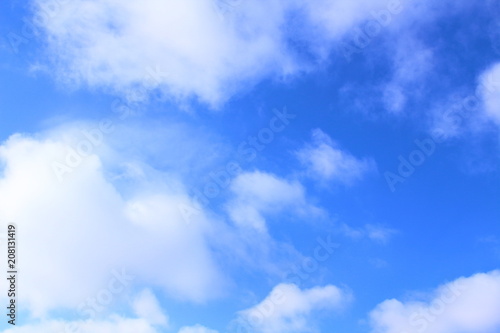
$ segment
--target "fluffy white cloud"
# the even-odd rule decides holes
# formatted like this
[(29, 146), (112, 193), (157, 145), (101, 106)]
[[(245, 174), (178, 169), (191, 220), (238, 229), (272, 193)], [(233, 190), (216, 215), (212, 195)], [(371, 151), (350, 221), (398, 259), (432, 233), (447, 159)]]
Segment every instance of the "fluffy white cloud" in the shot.
[[(112, 283), (118, 273), (127, 276), (125, 287), (144, 284), (156, 286), (169, 295), (185, 300), (202, 301), (217, 296), (222, 290), (226, 280), (214, 258), (208, 235), (217, 223), (209, 221), (201, 207), (191, 224), (187, 224), (179, 208), (183, 206), (197, 207), (176, 180), (164, 175), (153, 180), (137, 178), (128, 181), (135, 185), (122, 193), (107, 177), (110, 173), (103, 168), (102, 161), (95, 153), (86, 157), (66, 175), (63, 181), (59, 182), (52, 168), (53, 161), (66, 161), (71, 148), (67, 141), (15, 135), (0, 147), (0, 158), (3, 168), (0, 184), (0, 220), (16, 222), (23, 233), (19, 243), (19, 256), (22, 260), (23, 291), (20, 295), (20, 303), (25, 305), (37, 316), (41, 316), (48, 310), (61, 307), (80, 308), (80, 312), (90, 311), (86, 305), (89, 298), (109, 298), (109, 289), (118, 290)], [(63, 136), (76, 137), (79, 133), (67, 132)], [(124, 293), (128, 288), (121, 288)]]
[[(145, 126), (141, 123), (135, 131), (123, 126), (111, 133), (97, 135), (95, 123), (79, 123), (64, 126), (31, 136), (16, 134), (0, 145), (0, 220), (16, 222), (24, 232), (18, 249), (23, 260), (23, 291), (19, 301), (37, 318), (54, 309), (72, 309), (82, 317), (107, 313), (134, 289), (147, 287), (162, 292), (162, 296), (190, 302), (202, 302), (221, 296), (230, 285), (232, 268), (241, 267), (277, 276), (301, 255), (291, 245), (277, 242), (268, 234), (257, 232), (255, 228), (241, 228), (227, 222), (207, 207), (202, 207), (186, 193), (186, 173), (203, 175), (208, 165), (217, 164), (218, 159), (194, 164), (192, 158), (199, 159), (205, 149), (211, 157), (214, 140), (201, 134), (190, 135), (192, 129), (183, 127), (177, 132), (172, 124), (164, 126), (160, 132), (168, 132), (168, 136), (142, 135)], [(257, 171), (243, 174), (235, 178), (228, 195), (227, 206), (235, 221), (252, 224), (241, 210), (255, 209), (258, 217), (263, 219), (288, 209), (294, 214), (320, 214), (320, 210), (307, 202), (304, 189), (298, 182), (285, 180), (273, 175)], [(155, 298), (147, 292), (137, 300), (135, 307), (136, 314), (150, 313), (153, 324), (168, 324), (168, 317), (155, 310)], [(199, 154), (188, 154), (179, 158), (178, 144), (187, 136), (187, 145), (197, 146)], [(90, 137), (97, 143), (89, 147)], [(60, 290), (73, 290), (66, 294)]]
[(158, 301), (154, 294), (149, 290), (144, 290), (137, 296), (133, 303), (133, 308), (135, 313), (139, 318), (143, 318), (147, 320), (151, 324), (157, 325), (168, 326), (168, 317), (164, 314)]
[(234, 323), (236, 330), (240, 329), (245, 329), (249, 332), (274, 333), (289, 333), (310, 331), (314, 326), (314, 321), (318, 312), (324, 310), (330, 311), (334, 310), (338, 310), (346, 305), (350, 302), (351, 298), (349, 293), (331, 285), (302, 290), (293, 284), (280, 284), (274, 288), (271, 292), (262, 302), (251, 308), (240, 312), (239, 317)]
[(354, 181), (362, 179), (365, 174), (371, 171), (375, 168), (375, 163), (369, 159), (359, 159), (353, 156), (349, 153), (342, 150), (338, 146), (329, 136), (319, 129), (314, 129), (312, 135), (312, 143), (307, 145), (296, 153), (300, 161), (307, 169), (308, 175), (320, 180), (334, 181), (349, 184), (353, 183)]
[(299, 182), (293, 181), (288, 181), (271, 174), (257, 171), (241, 174), (234, 179), (230, 187), (231, 191), (235, 194), (235, 198), (227, 204), (227, 209), (230, 216), (233, 221), (240, 226), (252, 228), (264, 233), (267, 229), (264, 215), (276, 213), (288, 209), (300, 215), (307, 213), (320, 214), (320, 210), (307, 203), (305, 190)]
[(477, 274), (467, 278), (463, 277), (439, 287), (425, 300), (401, 302), (395, 299), (387, 300), (377, 306), (370, 315), (374, 333), (398, 333), (402, 332), (451, 333), (459, 332), (468, 333), (488, 333), (497, 332), (500, 328), (500, 287), (500, 271), (492, 271), (494, 272)]
[(335, 42), (356, 25), (368, 19), (373, 20), (372, 11), (386, 10), (391, 1), (381, 0), (366, 0), (344, 1), (323, 0), (312, 2), (296, 0), (245, 1), (205, 0), (168, 1), (148, 0), (142, 2), (109, 0), (99, 1), (93, 0), (61, 1), (33, 0), (35, 20), (44, 33), (50, 56), (54, 57), (59, 77), (62, 81), (108, 88), (126, 94), (133, 99), (142, 98), (148, 91), (157, 89), (169, 96), (180, 98), (194, 96), (213, 105), (219, 104), (236, 92), (264, 78), (288, 76), (307, 70), (313, 65), (327, 58)]

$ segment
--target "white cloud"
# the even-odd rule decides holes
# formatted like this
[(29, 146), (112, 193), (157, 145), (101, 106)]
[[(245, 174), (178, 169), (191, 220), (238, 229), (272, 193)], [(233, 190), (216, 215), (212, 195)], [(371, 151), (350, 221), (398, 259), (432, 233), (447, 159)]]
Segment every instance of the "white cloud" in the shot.
[[(43, 25), (52, 52), (58, 55), (62, 67), (59, 73), (62, 79), (94, 86), (105, 86), (121, 92), (129, 92), (134, 88), (159, 89), (176, 97), (196, 96), (209, 103), (216, 104), (225, 99), (236, 87), (240, 88), (239, 81), (251, 81), (258, 77), (275, 72), (285, 74), (296, 70), (290, 55), (286, 53), (281, 31), (286, 9), (281, 1), (268, 1), (265, 7), (259, 3), (243, 1), (231, 11), (221, 18), (214, 1), (207, 0), (169, 1), (148, 0), (143, 2), (106, 0), (102, 1), (71, 1), (56, 7), (51, 18), (45, 21)], [(39, 9), (45, 1), (35, 1)]]
[(394, 299), (384, 301), (373, 310), (370, 315), (374, 333), (398, 333), (402, 332), (451, 333), (459, 332), (468, 333), (488, 333), (497, 332), (500, 328), (500, 287), (500, 271), (492, 271), (494, 272), (477, 274), (467, 278), (463, 277), (439, 287), (430, 295), (425, 300), (401, 301)]
[(238, 175), (233, 181), (230, 187), (231, 191), (235, 194), (235, 198), (227, 204), (227, 209), (230, 217), (239, 226), (252, 228), (261, 232), (266, 232), (267, 229), (265, 215), (281, 212), (285, 209), (289, 209), (300, 215), (307, 213), (320, 214), (320, 210), (309, 204), (308, 204), (303, 186), (298, 181), (288, 181), (271, 174), (257, 171)]
[[(115, 270), (135, 277), (129, 286), (145, 284), (158, 287), (170, 296), (189, 301), (203, 301), (220, 295), (226, 280), (215, 260), (209, 235), (218, 223), (208, 219), (201, 207), (189, 226), (182, 215), (179, 206), (197, 207), (176, 180), (167, 175), (155, 178), (151, 186), (148, 179), (128, 179), (135, 185), (122, 193), (106, 177), (106, 172), (99, 156), (94, 154), (84, 158), (79, 166), (59, 182), (51, 167), (52, 161), (65, 161), (70, 146), (65, 140), (37, 139), (16, 135), (0, 146), (0, 159), (4, 168), (0, 181), (0, 220), (13, 221), (23, 230), (19, 246), (19, 257), (23, 257), (23, 291), (20, 295), (20, 303), (26, 305), (37, 317), (49, 310), (63, 307), (76, 308), (83, 305), (89, 297), (94, 297), (107, 288)], [(65, 132), (68, 137), (76, 137), (78, 133)]]
[(500, 63), (497, 63), (483, 73), (480, 79), (480, 85), (478, 89), (480, 89), (481, 96), (483, 100), (485, 113), (487, 117), (496, 123), (500, 125)]
[[(389, 113), (396, 115), (410, 115), (405, 111), (411, 99), (418, 100), (428, 99), (428, 92), (426, 88), (426, 82), (433, 77), (437, 63), (436, 52), (441, 47), (427, 42), (422, 36), (420, 32), (428, 27), (433, 26), (438, 22), (455, 15), (465, 15), (475, 3), (467, 1), (423, 1), (417, 2), (401, 1), (403, 9), (401, 14), (397, 15), (391, 24), (387, 27), (388, 31), (387, 39), (391, 41), (385, 50), (391, 62), (392, 68), (389, 80), (382, 86), (384, 106)], [(419, 112), (412, 109), (411, 113)]]
[(164, 314), (158, 301), (154, 294), (149, 290), (143, 290), (136, 298), (133, 303), (133, 308), (136, 315), (140, 318), (144, 318), (150, 323), (156, 325), (168, 326), (168, 317)]
[[(20, 255), (23, 259), (23, 291), (19, 300), (36, 317), (42, 317), (51, 310), (72, 309), (82, 316), (112, 311), (121, 298), (138, 288), (151, 288), (167, 298), (191, 302), (204, 302), (224, 295), (231, 286), (232, 268), (241, 267), (276, 276), (301, 255), (289, 244), (276, 242), (270, 235), (247, 228), (235, 227), (209, 209), (201, 207), (186, 191), (185, 173), (202, 175), (208, 165), (217, 164), (218, 159), (207, 162), (198, 171), (191, 157), (178, 159), (178, 145), (192, 130), (184, 127), (185, 131), (177, 131), (169, 125), (167, 138), (148, 135), (142, 137), (125, 126), (105, 135), (88, 156), (81, 156), (79, 163), (64, 174), (61, 183), (52, 167), (54, 160), (65, 165), (69, 155), (73, 163), (81, 143), (87, 140), (81, 133), (81, 126), (95, 129), (95, 125), (79, 123), (75, 126), (68, 124), (34, 136), (14, 135), (0, 146), (0, 220), (16, 222), (25, 232), (19, 246)], [(256, 222), (247, 218), (241, 210), (256, 209), (257, 217), (264, 219), (289, 209), (293, 217), (322, 213), (307, 202), (304, 188), (297, 181), (288, 181), (271, 174), (256, 171), (242, 174), (235, 179), (228, 193), (227, 206), (237, 221), (243, 224)], [(117, 292), (111, 292), (111, 300), (95, 309), (89, 306), (89, 300), (108, 296), (117, 274), (127, 276), (125, 285)], [(198, 132), (199, 142), (187, 140), (201, 152), (213, 149), (214, 140)], [(139, 311), (155, 302), (143, 300), (136, 304)], [(152, 322), (161, 324), (162, 318), (157, 311)], [(186, 218), (185, 207), (193, 214)], [(143, 133), (143, 126), (139, 126), (138, 132)], [(73, 290), (65, 294), (60, 290)]]
[(404, 110), (408, 101), (408, 96), (418, 97), (422, 97), (423, 93), (421, 87), (423, 80), (427, 78), (433, 67), (434, 61), (434, 56), (433, 51), (415, 38), (404, 35), (404, 37), (399, 40), (392, 59), (393, 67), (393, 72), (390, 81), (386, 83), (383, 89), (384, 94), (383, 97), (385, 107), (390, 113), (397, 114), (401, 114)]
[(359, 159), (347, 152), (340, 149), (338, 146), (329, 136), (319, 129), (314, 129), (312, 135), (312, 143), (307, 145), (296, 153), (300, 161), (307, 169), (308, 174), (314, 178), (321, 180), (333, 181), (350, 184), (358, 180), (362, 179), (365, 174), (371, 171), (375, 168), (375, 163), (370, 159)]
[(239, 317), (234, 324), (241, 329), (250, 329), (249, 332), (274, 333), (278, 333), (309, 332), (314, 326), (314, 321), (317, 317), (318, 312), (323, 310), (327, 311), (338, 310), (344, 307), (350, 302), (351, 298), (350, 294), (334, 286), (330, 285), (302, 290), (293, 284), (280, 284), (274, 288), (268, 296), (259, 304), (249, 309), (240, 312)]
[(491, 124), (500, 125), (500, 84), (500, 63), (496, 63), (479, 75), (477, 87), (474, 91), (458, 91), (451, 95), (444, 101), (436, 105), (431, 114), (432, 118), (432, 135), (440, 139), (449, 139), (461, 137), (467, 132), (477, 134), (487, 131)]
[[(62, 81), (107, 88), (127, 94), (129, 98), (142, 98), (145, 92), (157, 89), (169, 96), (180, 98), (195, 96), (212, 105), (219, 104), (236, 92), (267, 77), (279, 77), (293, 75), (304, 71), (327, 58), (335, 42), (356, 25), (371, 17), (373, 11), (385, 10), (391, 1), (377, 0), (336, 1), (324, 0), (312, 2), (296, 0), (245, 1), (199, 0), (174, 1), (147, 0), (142, 2), (109, 0), (99, 1), (54, 1), (50, 6), (46, 0), (34, 0), (35, 18), (45, 35), (50, 57), (54, 57), (58, 76)], [(298, 41), (302, 46), (300, 50), (293, 46)], [(310, 57), (302, 57), (301, 52), (307, 52)]]
[(43, 333), (66, 332), (93, 333), (107, 333), (111, 332), (122, 333), (155, 333), (159, 332), (146, 321), (142, 319), (132, 319), (113, 315), (107, 320), (96, 320), (74, 321), (67, 322), (54, 320), (48, 321), (43, 321), (39, 323), (20, 326), (3, 331), (3, 333)]
[(215, 330), (213, 330), (200, 325), (196, 325), (194, 326), (188, 327), (184, 327), (179, 330), (178, 333), (219, 333)]

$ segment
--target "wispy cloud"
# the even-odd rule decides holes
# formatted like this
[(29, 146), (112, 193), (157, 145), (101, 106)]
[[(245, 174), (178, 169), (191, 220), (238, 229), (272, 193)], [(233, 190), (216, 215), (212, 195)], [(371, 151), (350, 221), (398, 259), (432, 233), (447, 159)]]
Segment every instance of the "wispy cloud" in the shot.
[(341, 149), (338, 144), (331, 139), (328, 135), (319, 129), (315, 129), (312, 134), (312, 143), (307, 144), (305, 147), (297, 151), (296, 154), (299, 160), (305, 167), (308, 175), (320, 181), (332, 181), (347, 184), (351, 184), (363, 178), (368, 173), (375, 169), (375, 162), (370, 159), (360, 159)]
[(367, 238), (373, 241), (385, 244), (397, 233), (397, 231), (383, 226), (378, 225), (374, 225), (368, 224), (361, 228), (355, 228), (351, 227), (346, 224), (342, 224), (341, 229), (342, 233), (346, 236), (354, 239)]
[(185, 327), (181, 328), (178, 332), (179, 333), (219, 333), (215, 330), (213, 330), (200, 325), (194, 325), (196, 326)]
[(249, 227), (264, 233), (267, 231), (267, 226), (265, 216), (283, 212), (286, 208), (299, 216), (305, 216), (309, 214), (317, 215), (321, 215), (321, 210), (308, 203), (306, 196), (304, 187), (297, 181), (289, 181), (272, 174), (257, 171), (242, 174), (237, 177), (231, 185), (231, 191), (235, 194), (235, 198), (227, 204), (227, 209), (231, 218), (237, 225), (247, 228)]
[(383, 100), (387, 111), (393, 114), (403, 114), (409, 100), (409, 96), (419, 99), (424, 96), (422, 89), (423, 83), (430, 76), (434, 63), (434, 55), (432, 49), (414, 37), (407, 36), (399, 40), (392, 61), (393, 72), (391, 78), (383, 87)]

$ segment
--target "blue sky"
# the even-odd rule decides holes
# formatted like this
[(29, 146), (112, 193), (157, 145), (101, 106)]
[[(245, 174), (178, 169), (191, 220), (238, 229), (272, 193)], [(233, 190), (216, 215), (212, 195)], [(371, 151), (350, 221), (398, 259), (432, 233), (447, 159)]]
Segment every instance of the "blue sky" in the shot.
[[(9, 222), (18, 224), (19, 272), (16, 326), (2, 319), (0, 332), (237, 333), (367, 332), (380, 333), (492, 333), (500, 331), (500, 173), (500, 4), (495, 0), (481, 2), (451, 1), (320, 0), (313, 3), (297, 0), (222, 0), (156, 1), (32, 0), (25, 3), (9, 0), (0, 4), (0, 88), (0, 224), (4, 230)], [(0, 293), (0, 302), (8, 304), (7, 294)]]

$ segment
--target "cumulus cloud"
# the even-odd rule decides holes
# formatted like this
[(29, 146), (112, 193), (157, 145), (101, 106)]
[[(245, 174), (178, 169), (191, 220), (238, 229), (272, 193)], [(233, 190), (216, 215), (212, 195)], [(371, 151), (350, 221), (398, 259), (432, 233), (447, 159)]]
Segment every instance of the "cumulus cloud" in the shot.
[[(166, 176), (162, 179), (155, 179), (154, 186), (140, 179), (131, 180), (135, 185), (132, 190), (121, 192), (108, 178), (100, 157), (95, 154), (87, 155), (60, 183), (52, 167), (54, 161), (67, 161), (72, 150), (71, 145), (64, 141), (15, 135), (0, 146), (0, 157), (3, 168), (0, 184), (0, 220), (16, 222), (23, 231), (23, 240), (19, 245), (19, 256), (23, 258), (23, 291), (20, 295), (20, 302), (28, 307), (35, 316), (42, 316), (46, 311), (62, 307), (76, 308), (84, 306), (89, 297), (98, 297), (103, 289), (107, 288), (117, 271), (133, 278), (128, 287), (145, 283), (162, 289), (166, 294), (183, 300), (200, 301), (215, 297), (220, 293), (226, 280), (215, 261), (208, 234), (217, 222), (211, 223), (201, 208), (191, 224), (187, 224), (179, 208), (184, 205), (196, 207), (184, 189)], [(71, 138), (78, 133), (65, 133)], [(73, 290), (67, 294), (60, 290)]]
[[(124, 126), (100, 137), (95, 132), (97, 124), (77, 122), (75, 126), (68, 124), (29, 136), (17, 134), (0, 144), (0, 220), (15, 222), (25, 231), (19, 249), (25, 275), (20, 302), (36, 317), (43, 317), (52, 310), (75, 309), (81, 317), (111, 311), (121, 298), (137, 288), (150, 288), (163, 297), (190, 302), (203, 302), (222, 296), (231, 286), (231, 268), (240, 267), (276, 275), (301, 255), (290, 244), (277, 242), (266, 232), (256, 231), (259, 222), (265, 228), (265, 220), (289, 209), (292, 216), (309, 216), (322, 211), (309, 203), (301, 183), (258, 171), (243, 173), (234, 179), (224, 204), (233, 223), (228, 223), (222, 213), (218, 215), (209, 207), (202, 207), (188, 193), (185, 173), (203, 175), (206, 163), (198, 170), (190, 157), (176, 158), (179, 153), (177, 146), (193, 130), (185, 127), (176, 132), (173, 124), (165, 126), (166, 136), (142, 135), (145, 126), (138, 125), (136, 131)], [(148, 312), (156, 319), (147, 318), (156, 325), (169, 325), (169, 318), (156, 305), (155, 297), (145, 290), (135, 305), (136, 314)], [(189, 145), (198, 146), (198, 152), (211, 151), (215, 142), (208, 136), (197, 133), (198, 142), (192, 138), (187, 140)], [(99, 302), (98, 310), (89, 305), (91, 298)], [(117, 284), (117, 276), (126, 282)], [(245, 215), (253, 210), (255, 216)], [(71, 293), (59, 292), (72, 289)]]
[(247, 1), (198, 0), (178, 1), (147, 0), (142, 2), (109, 0), (101, 1), (92, 0), (62, 1), (33, 0), (34, 20), (43, 32), (50, 57), (54, 58), (58, 78), (65, 82), (105, 88), (125, 94), (131, 99), (142, 99), (152, 90), (160, 91), (165, 95), (176, 98), (195, 97), (214, 106), (219, 104), (241, 89), (267, 77), (285, 77), (306, 71), (327, 58), (336, 40), (357, 24), (371, 17), (373, 10), (384, 10), (389, 4), (384, 0), (331, 1), (325, 0), (311, 2), (295, 0)]
[(312, 143), (308, 144), (303, 148), (299, 150), (296, 154), (299, 160), (306, 168), (308, 175), (319, 180), (333, 181), (346, 184), (350, 184), (358, 180), (362, 179), (365, 174), (371, 171), (375, 168), (375, 163), (370, 159), (359, 159), (347, 152), (343, 150), (325, 133), (319, 129), (315, 129), (312, 133)]
[(227, 204), (227, 211), (232, 220), (238, 225), (246, 228), (250, 227), (260, 232), (266, 232), (267, 230), (265, 215), (281, 212), (285, 209), (290, 209), (302, 216), (306, 213), (320, 214), (320, 210), (307, 202), (305, 191), (304, 187), (297, 181), (288, 181), (275, 175), (258, 171), (240, 174), (234, 179), (230, 187), (231, 191), (235, 194), (235, 198)]
[(456, 332), (471, 333), (489, 333), (498, 331), (500, 327), (500, 318), (498, 314), (500, 310), (500, 271), (495, 271), (488, 273), (482, 273), (467, 277), (462, 277), (452, 282), (443, 285), (438, 288), (424, 300), (409, 300), (403, 302), (395, 299), (387, 300), (378, 305), (371, 313), (372, 332), (377, 333), (421, 332), (434, 333), (452, 333)]
[(268, 296), (260, 303), (253, 307), (239, 313), (239, 317), (235, 323), (237, 329), (245, 329), (250, 332), (273, 333), (289, 333), (310, 331), (314, 326), (314, 321), (319, 311), (330, 311), (339, 310), (350, 302), (351, 297), (349, 293), (332, 285), (302, 290), (293, 284), (280, 284), (274, 288)]

